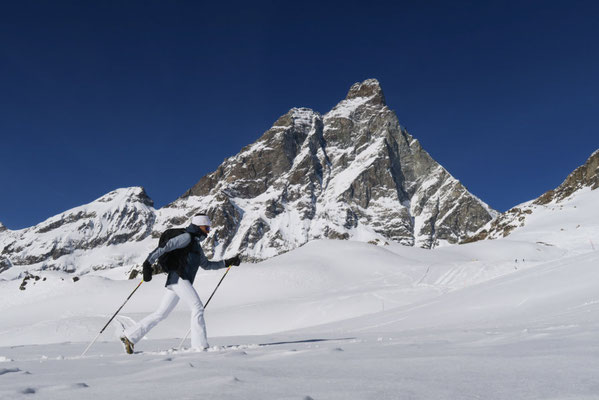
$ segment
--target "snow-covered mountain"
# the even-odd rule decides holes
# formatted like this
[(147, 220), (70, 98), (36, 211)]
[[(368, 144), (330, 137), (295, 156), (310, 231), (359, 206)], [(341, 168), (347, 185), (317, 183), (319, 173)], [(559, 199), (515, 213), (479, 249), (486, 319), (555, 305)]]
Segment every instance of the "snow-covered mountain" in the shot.
[(142, 188), (128, 188), (113, 191), (88, 204), (74, 208), (51, 218), (33, 227), (16, 231), (6, 230), (0, 233), (0, 272), (14, 266), (19, 267), (10, 274), (19, 274), (24, 270), (60, 270), (81, 273), (139, 263), (140, 247), (144, 249), (149, 246), (140, 242), (150, 236), (156, 217), (156, 212), (153, 207), (153, 203)]
[(284, 115), (258, 140), (227, 160), (214, 172), (204, 177), (180, 198), (160, 213), (166, 226), (180, 223), (198, 211), (207, 210), (216, 223), (208, 243), (217, 257), (227, 253), (242, 252), (247, 259), (263, 259), (295, 248), (315, 239), (348, 239), (378, 243), (398, 242), (406, 245), (430, 248), (443, 243), (456, 243), (492, 219), (495, 214), (486, 204), (471, 194), (424, 150), (419, 143), (399, 124), (396, 114), (387, 107), (381, 86), (377, 80), (370, 79), (351, 87), (345, 99), (324, 115), (305, 108), (294, 108)]
[(295, 108), (279, 118), (256, 142), (243, 148), (240, 153), (227, 159), (212, 173), (204, 177), (176, 201), (157, 211), (142, 188), (118, 189), (86, 205), (67, 211), (31, 228), (13, 231), (0, 227), (0, 272), (11, 270), (10, 276), (17, 276), (24, 270), (58, 269), (83, 273), (98, 269), (138, 265), (156, 243), (156, 238), (167, 228), (185, 225), (196, 212), (207, 212), (214, 220), (214, 228), (204, 246), (208, 254), (218, 258), (238, 253), (246, 260), (262, 260), (299, 247), (314, 239), (347, 239), (384, 244), (395, 242), (410, 246), (429, 248), (448, 243), (454, 243), (475, 232), (495, 215), (494, 211), (470, 193), (423, 149), (419, 143), (399, 124), (396, 114), (388, 108), (379, 81), (371, 79), (353, 85), (344, 99), (325, 115), (303, 108)]
[(549, 244), (569, 242), (569, 247), (574, 248), (579, 246), (584, 249), (594, 246), (595, 233), (593, 221), (599, 220), (599, 190), (595, 190), (599, 187), (599, 150), (596, 150), (587, 160), (584, 164), (573, 171), (557, 188), (548, 191), (536, 199), (521, 204), (507, 211), (491, 221), (465, 242), (506, 237), (526, 240), (543, 241)]

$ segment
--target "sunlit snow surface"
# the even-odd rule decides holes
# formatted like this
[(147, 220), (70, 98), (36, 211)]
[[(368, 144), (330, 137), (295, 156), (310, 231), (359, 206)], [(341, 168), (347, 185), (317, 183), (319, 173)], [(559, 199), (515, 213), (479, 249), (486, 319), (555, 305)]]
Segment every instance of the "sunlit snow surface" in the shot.
[[(68, 274), (44, 272), (39, 281), (29, 281), (24, 291), (18, 289), (22, 280), (0, 281), (0, 375), (0, 398), (95, 399), (117, 398), (300, 399), (599, 399), (599, 254), (598, 191), (583, 190), (567, 201), (538, 208), (507, 238), (428, 250), (395, 245), (377, 246), (364, 243), (337, 241), (317, 241), (259, 264), (245, 264), (231, 270), (205, 312), (211, 346), (208, 352), (173, 351), (188, 328), (188, 313), (183, 304), (136, 346), (137, 354), (125, 355), (115, 336), (115, 324), (108, 328), (84, 358), (79, 355), (139, 282), (124, 280), (125, 270), (100, 271), (74, 282)], [(156, 307), (164, 290), (164, 276), (156, 276), (152, 282), (144, 283), (121, 312), (121, 324), (141, 318)], [(205, 301), (224, 271), (201, 271), (195, 286)]]

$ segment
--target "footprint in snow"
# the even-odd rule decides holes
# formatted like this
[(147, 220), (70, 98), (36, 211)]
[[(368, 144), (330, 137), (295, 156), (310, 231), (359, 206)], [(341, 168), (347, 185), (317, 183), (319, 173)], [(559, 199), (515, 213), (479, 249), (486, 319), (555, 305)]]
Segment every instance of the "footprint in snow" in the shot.
[(3, 375), (9, 373), (19, 372), (22, 371), (18, 368), (0, 368), (0, 375)]
[(248, 354), (244, 351), (238, 351), (234, 352), (228, 353), (224, 356), (229, 357), (242, 357), (247, 355)]
[(34, 394), (36, 393), (36, 389), (29, 387), (20, 391), (21, 394)]
[(43, 392), (54, 392), (71, 391), (75, 389), (80, 389), (89, 388), (89, 385), (83, 382), (79, 382), (71, 384), (65, 384), (50, 386), (41, 387), (37, 389), (28, 388), (24, 390), (33, 390), (26, 393), (23, 390), (22, 393), (27, 394), (37, 393), (38, 391)]
[(90, 388), (88, 387), (90, 386), (83, 382), (79, 382), (71, 385), (71, 388), (75, 389), (80, 388)]
[(215, 376), (217, 377), (212, 377), (207, 379), (202, 382), (205, 384), (211, 385), (213, 384), (217, 385), (226, 384), (238, 384), (244, 382), (235, 376)]

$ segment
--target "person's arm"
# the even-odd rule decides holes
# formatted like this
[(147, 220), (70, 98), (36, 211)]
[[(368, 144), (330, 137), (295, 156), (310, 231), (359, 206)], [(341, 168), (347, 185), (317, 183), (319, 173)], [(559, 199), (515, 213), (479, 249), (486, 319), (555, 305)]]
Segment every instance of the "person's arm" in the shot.
[(201, 250), (200, 261), (200, 267), (205, 270), (214, 270), (218, 269), (225, 268), (225, 264), (224, 260), (218, 261), (209, 261), (205, 255), (205, 254), (202, 248)]
[(152, 265), (157, 261), (159, 257), (166, 253), (177, 249), (186, 247), (191, 241), (191, 235), (188, 233), (184, 233), (170, 239), (163, 247), (159, 247), (150, 253), (144, 262), (142, 270), (143, 272), (143, 280), (147, 282), (151, 281), (152, 277), (153, 269)]
[(210, 261), (207, 259), (202, 250), (202, 258), (200, 264), (201, 268), (205, 270), (212, 270), (226, 268), (232, 265), (238, 266), (240, 263), (240, 259), (238, 254), (235, 257), (223, 260), (217, 261)]
[(240, 264), (240, 260), (239, 255), (236, 255), (235, 257), (219, 261), (208, 261), (206, 258), (206, 266), (202, 265), (203, 270), (204, 269), (217, 269), (226, 268), (232, 265), (237, 266)]
[(188, 233), (182, 233), (182, 234), (172, 238), (163, 246), (165, 247), (159, 247), (150, 253), (146, 260), (151, 264), (154, 264), (159, 257), (168, 252), (188, 246), (191, 241), (191, 235)]
[(221, 269), (226, 267), (224, 260), (218, 261), (209, 261), (205, 258), (204, 257), (205, 262), (204, 262), (200, 265), (202, 269), (207, 270), (212, 270)]

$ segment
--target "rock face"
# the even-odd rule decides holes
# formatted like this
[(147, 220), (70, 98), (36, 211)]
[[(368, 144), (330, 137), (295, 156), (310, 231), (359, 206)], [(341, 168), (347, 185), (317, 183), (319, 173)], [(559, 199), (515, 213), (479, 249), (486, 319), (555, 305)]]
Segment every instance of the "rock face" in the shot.
[(528, 218), (532, 215), (538, 207), (544, 207), (558, 205), (565, 202), (579, 191), (589, 187), (592, 191), (599, 187), (599, 149), (590, 156), (584, 164), (576, 169), (556, 188), (545, 193), (538, 198), (515, 207), (501, 214), (479, 230), (477, 233), (463, 241), (464, 243), (487, 239), (494, 239), (507, 236), (516, 229), (525, 226)]
[(547, 192), (534, 201), (534, 204), (543, 205), (553, 202), (559, 202), (570, 196), (577, 191), (585, 187), (590, 187), (593, 191), (599, 187), (599, 150), (596, 150), (589, 158), (586, 162), (571, 173), (562, 184), (555, 189)]
[(455, 243), (487, 223), (495, 214), (487, 205), (471, 194), (427, 153), (413, 137), (400, 125), (394, 112), (389, 109), (378, 81), (370, 79), (353, 85), (345, 99), (323, 116), (307, 108), (294, 108), (280, 118), (261, 138), (224, 162), (216, 171), (204, 177), (178, 200), (168, 206), (169, 211), (164, 214), (164, 226), (174, 225), (200, 211), (205, 211), (213, 217), (214, 227), (207, 246), (216, 257), (241, 252), (248, 259), (263, 259), (300, 246), (310, 240), (321, 238), (362, 240), (378, 243), (396, 241), (406, 245), (430, 248), (442, 243)]
[(242, 253), (242, 259), (251, 261), (265, 259), (301, 246), (310, 240), (322, 238), (359, 240), (381, 244), (394, 241), (410, 246), (429, 248), (445, 243), (455, 243), (485, 225), (496, 214), (487, 205), (471, 194), (427, 153), (415, 139), (400, 125), (394, 112), (389, 109), (378, 81), (371, 79), (353, 85), (345, 98), (324, 116), (307, 108), (295, 108), (279, 118), (261, 138), (226, 160), (214, 172), (203, 177), (176, 201), (157, 211), (142, 187), (115, 190), (89, 204), (67, 211), (33, 227), (18, 231), (0, 231), (0, 260), (5, 260), (0, 267), (14, 275), (23, 270), (55, 269), (82, 273), (97, 269), (139, 265), (157, 244), (156, 238), (167, 228), (187, 225), (192, 216), (199, 212), (207, 212), (213, 220), (213, 229), (203, 245), (207, 254), (217, 258)]

